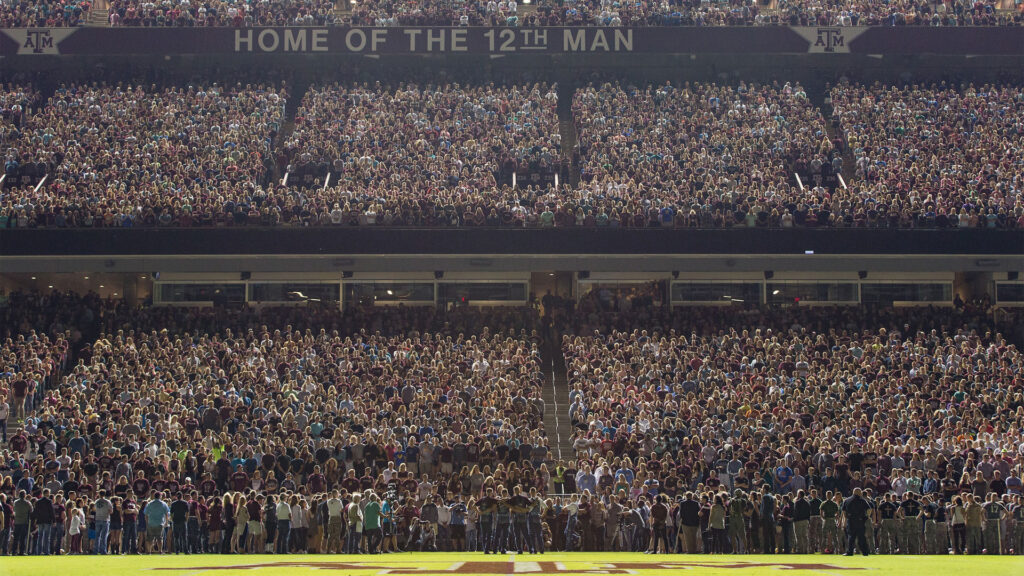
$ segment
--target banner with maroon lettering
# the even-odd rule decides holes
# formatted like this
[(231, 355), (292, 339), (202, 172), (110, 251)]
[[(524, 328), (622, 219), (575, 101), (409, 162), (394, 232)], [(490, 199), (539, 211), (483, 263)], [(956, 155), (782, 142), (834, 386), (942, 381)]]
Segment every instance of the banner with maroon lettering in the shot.
[(644, 28), (559, 27), (523, 28), (453, 27), (389, 27), (177, 28), (94, 27), (86, 28), (20, 28), (0, 30), (0, 56), (78, 55), (229, 54), (343, 54), (356, 55), (459, 54), (490, 55), (495, 57), (525, 54), (589, 54), (614, 53), (685, 54), (745, 53), (750, 54), (913, 54), (1024, 55), (1024, 28), (1018, 27), (899, 27), (666, 27)]

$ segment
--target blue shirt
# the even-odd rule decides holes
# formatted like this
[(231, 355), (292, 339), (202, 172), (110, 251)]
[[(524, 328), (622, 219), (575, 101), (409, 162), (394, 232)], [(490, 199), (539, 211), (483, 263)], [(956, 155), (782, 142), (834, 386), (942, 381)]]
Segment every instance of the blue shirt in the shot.
[[(785, 466), (781, 466), (776, 469), (777, 488), (783, 491), (788, 491), (789, 487), (788, 484), (792, 478), (793, 472), (791, 468)], [(784, 483), (787, 486), (783, 486)]]
[(170, 513), (170, 511), (166, 503), (161, 500), (152, 500), (145, 508), (144, 513), (148, 521), (150, 526), (158, 526), (162, 524), (164, 520)]
[(581, 473), (577, 481), (577, 489), (580, 493), (587, 489), (592, 493), (594, 493), (596, 486), (596, 478), (593, 474)]

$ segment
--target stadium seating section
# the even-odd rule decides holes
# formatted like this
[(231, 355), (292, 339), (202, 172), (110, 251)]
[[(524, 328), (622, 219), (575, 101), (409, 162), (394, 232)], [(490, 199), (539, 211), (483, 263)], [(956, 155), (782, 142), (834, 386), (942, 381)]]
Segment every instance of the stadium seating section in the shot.
[[(127, 86), (63, 85), (44, 103), (29, 86), (8, 86), (3, 95), (3, 128), (8, 146), (0, 199), (0, 228), (291, 225), (316, 226), (697, 227), (763, 227), (1016, 228), (1024, 225), (1020, 159), (1024, 153), (1024, 90), (1018, 85), (867, 86), (843, 82), (817, 107), (798, 83), (740, 84), (691, 83), (635, 86), (627, 83), (589, 84), (565, 96), (553, 85), (370, 84), (314, 85), (302, 97), (292, 131), (280, 136), (289, 91), (282, 87), (245, 85)], [(565, 126), (558, 113), (559, 98), (570, 98), (576, 146), (562, 149)]]
[[(1019, 351), (998, 331), (1016, 322), (1010, 317), (997, 326), (983, 309), (767, 309), (698, 308), (667, 311), (644, 292), (546, 303), (547, 323), (534, 308), (456, 309), (444, 314), (432, 308), (266, 309), (131, 308), (118, 301), (58, 293), (13, 293), (1, 308), (4, 336), (0, 389), (15, 407), (17, 423), (7, 434), (0, 464), (0, 497), (10, 504), (21, 491), (56, 505), (65, 520), (104, 495), (115, 498), (119, 523), (133, 522), (139, 505), (157, 493), (184, 494), (197, 521), (219, 530), (234, 514), (217, 509), (247, 497), (295, 494), (303, 521), (316, 525), (332, 491), (341, 490), (342, 497), (365, 491), (393, 502), (393, 529), (411, 538), (424, 502), (442, 499), (477, 521), (489, 494), (530, 493), (554, 533), (553, 549), (612, 549), (615, 523), (605, 532), (607, 514), (629, 515), (633, 502), (666, 498), (675, 515), (684, 494), (694, 491), (707, 507), (736, 491), (776, 494), (783, 512), (813, 492), (816, 502), (860, 488), (881, 495), (889, 492), (952, 515), (992, 500), (1009, 510), (1022, 491), (1024, 405)], [(564, 355), (571, 404), (567, 412), (576, 431), (571, 454), (553, 455), (544, 432), (544, 347)], [(544, 510), (540, 499), (583, 493), (581, 508), (558, 515), (560, 504)], [(826, 538), (795, 535), (794, 546), (837, 550)], [(918, 533), (916, 544), (899, 543), (904, 552), (938, 544)], [(960, 548), (958, 532), (939, 546)], [(723, 546), (712, 528), (705, 546)], [(319, 548), (299, 537), (294, 549)]]

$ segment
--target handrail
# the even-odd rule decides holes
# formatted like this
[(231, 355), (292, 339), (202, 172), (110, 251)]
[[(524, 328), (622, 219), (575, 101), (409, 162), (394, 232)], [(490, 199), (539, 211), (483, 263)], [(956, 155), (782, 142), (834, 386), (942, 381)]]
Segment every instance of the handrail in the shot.
[(802, 181), (798, 173), (794, 173), (800, 190), (802, 192), (804, 191), (804, 187), (802, 183)]
[(48, 175), (44, 175), (44, 176), (40, 181), (34, 188), (34, 192), (38, 192), (44, 184), (46, 181), (48, 177)]
[(286, 172), (286, 173), (281, 183), (282, 186), (287, 186), (287, 182), (290, 174), (290, 172)]
[(329, 172), (328, 172), (323, 186), (323, 190), (325, 190), (328, 188), (331, 177), (331, 173)]

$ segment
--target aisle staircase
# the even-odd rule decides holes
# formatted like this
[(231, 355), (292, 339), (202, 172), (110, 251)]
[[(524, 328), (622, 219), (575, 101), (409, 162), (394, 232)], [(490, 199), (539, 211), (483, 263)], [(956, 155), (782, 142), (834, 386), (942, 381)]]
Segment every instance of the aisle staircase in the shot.
[(545, 431), (548, 438), (552, 459), (556, 460), (573, 458), (574, 454), (572, 447), (572, 426), (568, 416), (568, 391), (564, 358), (562, 354), (559, 339), (556, 337), (547, 339), (542, 355), (545, 384), (542, 397), (545, 403), (544, 421)]
[(842, 177), (848, 187), (852, 184), (856, 170), (856, 162), (850, 147), (846, 145), (846, 140), (841, 127), (833, 122), (833, 110), (831, 100), (828, 93), (826, 93), (823, 101), (819, 108), (822, 112), (825, 118), (825, 122), (826, 130), (831, 140), (835, 141), (838, 136), (843, 142), (843, 149), (841, 150), (843, 161)]
[[(12, 405), (10, 410), (10, 414), (7, 420), (7, 439), (9, 440), (14, 434), (17, 430), (19, 426), (19, 422), (15, 419), (15, 411)], [(6, 445), (6, 442), (4, 442), (2, 437), (0, 437), (0, 445)], [(10, 401), (7, 402), (10, 404)]]
[(573, 162), (578, 140), (578, 136), (572, 114), (571, 106), (575, 90), (574, 86), (559, 84), (559, 91), (558, 113), (559, 121), (559, 132), (561, 139), (561, 154), (563, 166), (568, 166), (568, 173), (563, 175), (569, 185), (574, 186), (578, 184), (580, 178), (579, 167)]
[(350, 0), (334, 0), (334, 13), (337, 19), (343, 19), (351, 16), (352, 10), (352, 5)]
[(271, 176), (273, 182), (281, 182), (285, 174), (282, 166), (278, 166), (278, 154), (282, 147), (291, 137), (295, 128), (295, 120), (302, 101), (312, 83), (307, 76), (301, 75), (289, 88), (288, 100), (285, 109), (285, 114), (278, 132), (273, 142), (271, 152), (273, 161), (272, 166), (273, 172)]
[(109, 26), (108, 14), (109, 10), (109, 4), (108, 0), (95, 0), (86, 16), (84, 25), (88, 27), (105, 27)]

